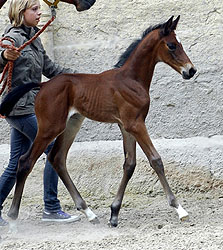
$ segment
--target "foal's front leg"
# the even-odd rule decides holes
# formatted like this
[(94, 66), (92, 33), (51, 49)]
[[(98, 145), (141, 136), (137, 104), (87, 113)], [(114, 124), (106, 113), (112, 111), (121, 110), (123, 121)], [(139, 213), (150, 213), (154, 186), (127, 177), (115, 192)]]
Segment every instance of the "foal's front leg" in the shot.
[(120, 126), (121, 131), (123, 136), (123, 142), (125, 161), (123, 167), (124, 174), (122, 179), (116, 196), (111, 206), (111, 212), (110, 225), (114, 227), (118, 226), (118, 216), (121, 206), (125, 190), (128, 183), (134, 172), (136, 164), (136, 141), (134, 137), (130, 134), (125, 131), (123, 127)]
[(149, 136), (144, 122), (136, 121), (134, 128), (130, 131), (134, 136), (149, 160), (151, 167), (154, 169), (158, 176), (168, 200), (170, 206), (174, 207), (176, 210), (179, 216), (180, 220), (185, 220), (188, 218), (188, 214), (182, 207), (178, 202), (171, 189), (166, 178), (164, 171), (164, 167), (161, 158), (153, 145), (151, 140)]

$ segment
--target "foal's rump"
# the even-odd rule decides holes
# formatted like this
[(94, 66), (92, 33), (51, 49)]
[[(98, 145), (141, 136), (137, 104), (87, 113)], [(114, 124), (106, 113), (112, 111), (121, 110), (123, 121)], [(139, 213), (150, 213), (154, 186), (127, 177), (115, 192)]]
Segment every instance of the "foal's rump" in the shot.
[[(19, 99), (23, 97), (26, 93), (35, 88), (40, 88), (40, 89), (44, 86), (48, 88), (45, 88), (49, 90), (45, 92), (48, 94), (48, 99), (50, 96), (51, 98), (53, 93), (51, 92), (58, 90), (58, 86), (56, 86), (56, 82), (60, 82), (59, 83), (63, 82), (65, 75), (73, 75), (71, 74), (61, 74), (57, 76), (46, 82), (40, 83), (33, 83), (23, 84), (16, 87), (11, 90), (5, 97), (0, 105), (0, 114), (3, 116), (8, 116), (9, 114), (12, 110), (15, 105), (19, 100)], [(47, 85), (49, 84), (51, 85), (47, 87)], [(56, 81), (57, 77), (59, 79)], [(59, 87), (62, 88), (62, 85)], [(52, 83), (54, 82), (55, 84)]]

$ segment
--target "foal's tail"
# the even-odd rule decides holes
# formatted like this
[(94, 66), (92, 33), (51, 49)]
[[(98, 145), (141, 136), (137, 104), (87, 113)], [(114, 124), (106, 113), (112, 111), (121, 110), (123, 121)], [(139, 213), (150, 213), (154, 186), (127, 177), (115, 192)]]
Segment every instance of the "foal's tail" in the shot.
[(15, 88), (10, 92), (9, 92), (3, 100), (0, 106), (0, 114), (3, 116), (8, 116), (9, 114), (12, 110), (14, 106), (23, 95), (28, 92), (32, 89), (34, 88), (41, 87), (41, 83), (31, 83), (27, 84), (24, 84), (19, 86)]

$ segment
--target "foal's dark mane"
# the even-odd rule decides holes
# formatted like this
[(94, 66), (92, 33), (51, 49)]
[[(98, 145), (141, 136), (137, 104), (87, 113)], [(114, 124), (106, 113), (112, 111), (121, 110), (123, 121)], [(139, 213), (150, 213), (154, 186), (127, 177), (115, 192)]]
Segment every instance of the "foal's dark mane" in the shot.
[[(114, 65), (115, 68), (119, 68), (124, 65), (124, 64), (127, 60), (131, 54), (139, 44), (148, 34), (154, 30), (158, 29), (162, 29), (165, 23), (161, 24), (159, 24), (152, 26), (151, 26), (144, 31), (141, 37), (141, 39), (138, 39), (133, 42), (132, 43), (120, 57), (118, 63)], [(167, 35), (166, 33), (165, 35)]]

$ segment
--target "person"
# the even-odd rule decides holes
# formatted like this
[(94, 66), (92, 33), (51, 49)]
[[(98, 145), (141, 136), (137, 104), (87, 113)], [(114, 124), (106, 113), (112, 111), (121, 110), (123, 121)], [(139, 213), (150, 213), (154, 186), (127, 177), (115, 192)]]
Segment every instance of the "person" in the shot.
[[(34, 101), (38, 90), (36, 89), (29, 92), (17, 102), (10, 114), (5, 118), (10, 126), (10, 157), (8, 165), (0, 177), (0, 227), (9, 224), (2, 217), (1, 212), (3, 208), (3, 204), (13, 187), (16, 181), (16, 175), (19, 159), (30, 147), (35, 138), (37, 131), (37, 121), (34, 110)], [(12, 49), (4, 49), (0, 47), (0, 72), (2, 72), (6, 63), (10, 60), (14, 61), (14, 65), (12, 77), (12, 89), (19, 85), (34, 82), (40, 82), (42, 74), (48, 78), (51, 78), (60, 73), (75, 73), (70, 69), (64, 68), (51, 61), (43, 47), (39, 37), (20, 52)], [(40, 4), (39, 0), (12, 0), (9, 7), (9, 11), (8, 15), (11, 23), (5, 30), (3, 36), (12, 39), (15, 43), (15, 47), (19, 47), (35, 35), (38, 30), (36, 26), (39, 22), (41, 17)], [(58, 175), (46, 159), (43, 182), (44, 184), (44, 209), (42, 219), (43, 221), (68, 222), (79, 221), (79, 217), (75, 215), (71, 216), (61, 210), (60, 202), (57, 197)], [(48, 147), (45, 152), (47, 155), (53, 145), (53, 141)], [(10, 40), (4, 40), (4, 44), (11, 44)], [(3, 93), (3, 97), (8, 93)]]

